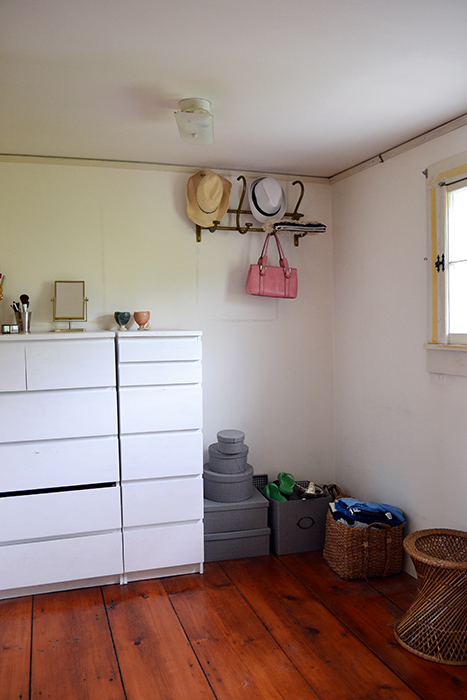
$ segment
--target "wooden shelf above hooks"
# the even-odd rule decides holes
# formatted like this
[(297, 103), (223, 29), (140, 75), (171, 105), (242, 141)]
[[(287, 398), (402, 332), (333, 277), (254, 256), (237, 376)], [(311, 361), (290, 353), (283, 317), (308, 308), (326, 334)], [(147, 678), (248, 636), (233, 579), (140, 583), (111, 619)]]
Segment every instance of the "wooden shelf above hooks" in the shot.
[[(249, 232), (264, 232), (263, 228), (253, 227), (253, 223), (247, 222), (242, 227), (240, 223), (240, 217), (244, 215), (253, 215), (250, 210), (242, 208), (247, 186), (246, 178), (242, 175), (237, 177), (237, 181), (242, 181), (242, 191), (237, 209), (228, 209), (227, 213), (232, 214), (236, 216), (236, 226), (222, 226), (219, 221), (214, 221), (212, 227), (202, 227), (196, 224), (196, 241), (201, 244), (201, 233), (203, 228), (211, 232), (220, 231), (237, 231), (242, 235)], [(284, 216), (289, 218), (294, 221), (298, 221), (304, 216), (298, 210), (304, 195), (304, 185), (300, 180), (296, 180), (292, 182), (293, 187), (298, 184), (300, 187), (300, 193), (294, 209), (292, 213), (285, 213)], [(304, 233), (294, 234), (294, 245), (298, 247), (300, 238), (307, 235), (305, 231)]]

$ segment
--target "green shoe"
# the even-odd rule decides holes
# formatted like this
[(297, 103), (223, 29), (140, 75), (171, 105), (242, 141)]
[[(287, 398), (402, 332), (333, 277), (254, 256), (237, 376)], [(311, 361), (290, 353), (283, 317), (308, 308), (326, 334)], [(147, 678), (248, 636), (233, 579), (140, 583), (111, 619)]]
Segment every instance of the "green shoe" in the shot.
[(288, 495), (292, 495), (295, 483), (295, 480), (292, 474), (283, 472), (278, 473), (279, 488), (282, 493)]
[(288, 501), (282, 494), (279, 490), (278, 485), (273, 482), (269, 482), (271, 483), (266, 484), (262, 491), (265, 496), (273, 500), (280, 501)]

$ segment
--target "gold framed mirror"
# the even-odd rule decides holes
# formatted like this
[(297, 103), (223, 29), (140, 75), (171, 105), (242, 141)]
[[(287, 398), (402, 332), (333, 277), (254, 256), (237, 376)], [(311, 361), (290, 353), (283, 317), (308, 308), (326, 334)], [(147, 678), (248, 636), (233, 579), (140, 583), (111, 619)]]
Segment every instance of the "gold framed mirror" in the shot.
[(53, 321), (69, 321), (69, 330), (71, 330), (71, 321), (86, 321), (87, 317), (86, 313), (87, 309), (86, 305), (87, 299), (85, 295), (85, 281), (54, 281), (53, 313)]

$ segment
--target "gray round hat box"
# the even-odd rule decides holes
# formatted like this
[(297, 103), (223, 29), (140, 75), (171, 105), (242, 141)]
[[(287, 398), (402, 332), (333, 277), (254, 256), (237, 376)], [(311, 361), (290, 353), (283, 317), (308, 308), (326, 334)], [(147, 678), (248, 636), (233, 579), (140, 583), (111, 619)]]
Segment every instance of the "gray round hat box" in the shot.
[(222, 430), (217, 433), (218, 444), (217, 446), (220, 452), (227, 454), (239, 454), (244, 448), (244, 443), (245, 435), (242, 431), (236, 430)]
[(247, 468), (247, 458), (249, 449), (248, 446), (242, 446), (242, 451), (235, 454), (226, 454), (219, 450), (218, 443), (209, 446), (209, 469), (215, 472), (227, 474), (233, 474), (245, 472)]
[(206, 499), (219, 502), (224, 502), (229, 503), (247, 500), (253, 495), (253, 467), (247, 463), (246, 471), (235, 474), (228, 474), (227, 479), (225, 474), (214, 472), (209, 469), (209, 463), (204, 467), (204, 495)]

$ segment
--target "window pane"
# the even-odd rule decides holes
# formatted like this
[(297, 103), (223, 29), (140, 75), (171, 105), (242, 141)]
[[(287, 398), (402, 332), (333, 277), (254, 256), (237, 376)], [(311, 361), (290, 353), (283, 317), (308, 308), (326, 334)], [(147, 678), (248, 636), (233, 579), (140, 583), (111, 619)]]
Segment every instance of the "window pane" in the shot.
[(449, 234), (448, 254), (450, 262), (462, 260), (467, 260), (467, 187), (463, 187), (449, 192), (448, 207), (448, 236)]
[(449, 277), (449, 333), (467, 333), (467, 262), (462, 262), (449, 265), (448, 271)]

